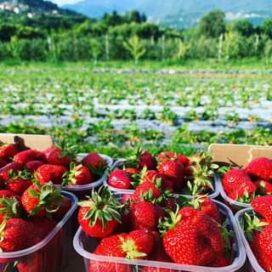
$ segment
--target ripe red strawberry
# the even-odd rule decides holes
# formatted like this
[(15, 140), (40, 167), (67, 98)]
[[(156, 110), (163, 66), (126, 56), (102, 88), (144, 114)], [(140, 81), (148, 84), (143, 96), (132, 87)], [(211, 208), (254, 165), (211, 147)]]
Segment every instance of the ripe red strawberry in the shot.
[[(126, 257), (126, 253), (122, 250), (121, 244), (123, 239), (125, 239), (126, 235), (127, 234), (118, 234), (113, 236), (112, 236), (102, 239), (100, 243), (94, 252), (94, 254), (98, 255), (109, 256), (125, 258)], [(132, 272), (132, 268), (129, 265), (125, 264), (116, 264), (112, 262), (111, 262), (94, 261), (89, 263), (89, 267), (88, 271), (91, 272), (100, 272), (104, 271), (111, 272)]]
[(264, 195), (272, 195), (272, 183), (266, 181), (260, 180), (258, 181), (256, 181), (255, 184), (257, 186), (257, 190), (259, 194)]
[(186, 167), (190, 166), (190, 159), (185, 156), (181, 154), (178, 154), (173, 152), (163, 151), (165, 152), (161, 152), (157, 157), (159, 163), (165, 162), (171, 160), (176, 160), (180, 163), (183, 164), (184, 167)]
[(94, 152), (91, 153), (90, 153), (82, 160), (82, 164), (90, 169), (90, 171), (94, 174), (98, 176), (101, 176), (107, 167), (107, 163), (105, 159), (98, 154)]
[(32, 160), (34, 161), (30, 161), (26, 163), (26, 169), (27, 169), (31, 172), (33, 173), (34, 172), (42, 165), (44, 164), (44, 162), (39, 160)]
[(260, 197), (256, 197), (251, 203), (251, 205), (254, 211), (265, 219), (268, 223), (272, 223), (272, 196), (258, 196)]
[(272, 160), (269, 159), (264, 157), (260, 157), (251, 161), (245, 168), (245, 170), (248, 174), (254, 178), (257, 178), (263, 180), (268, 181), (272, 180)]
[(247, 173), (242, 169), (237, 168), (233, 168), (226, 173), (225, 174), (222, 180), (222, 184), (227, 194), (229, 194), (233, 192), (233, 191), (237, 191), (238, 188), (244, 183), (251, 182), (251, 180)]
[(170, 225), (168, 223), (166, 226), (171, 227), (164, 233), (163, 240), (164, 247), (166, 252), (175, 263), (197, 265), (207, 265), (213, 262), (216, 256), (224, 254), (224, 242), (217, 222), (216, 222), (208, 216), (192, 208), (184, 208), (174, 214), (172, 213)]
[(56, 213), (63, 202), (63, 197), (60, 192), (60, 190), (54, 187), (52, 183), (48, 183), (44, 185), (37, 184), (30, 187), (24, 192), (21, 198), (21, 202), (24, 209), (28, 214), (33, 216), (44, 217), (48, 214)]
[(78, 165), (72, 164), (69, 171), (62, 184), (65, 185), (83, 185), (88, 184), (94, 182), (94, 178), (89, 169), (81, 164)]
[(139, 156), (139, 168), (141, 169), (145, 167), (149, 170), (153, 170), (156, 169), (156, 161), (154, 157), (147, 151), (142, 151)]
[(272, 243), (272, 224), (270, 224), (270, 225), (262, 227), (262, 229), (258, 231), (255, 231), (252, 236), (252, 240), (250, 242), (253, 251), (256, 258), (265, 271), (271, 271), (272, 269), (272, 251), (271, 247)]
[(108, 236), (113, 233), (121, 222), (121, 216), (122, 218), (121, 210), (123, 206), (119, 202), (108, 189), (107, 187), (102, 188), (97, 192), (93, 191), (91, 195), (87, 200), (79, 202), (80, 208), (78, 214), (78, 221), (84, 232), (89, 236), (98, 238), (102, 238)]
[(23, 169), (23, 165), (20, 164), (16, 162), (12, 162), (8, 164), (7, 165), (0, 169), (0, 180), (3, 181), (7, 181), (10, 179), (10, 175), (13, 171), (14, 173), (18, 172), (18, 171)]
[(28, 247), (32, 245), (33, 241), (33, 236), (35, 236), (35, 232), (32, 226), (32, 224), (22, 219), (18, 218), (11, 218), (2, 223), (0, 232), (1, 238), (0, 243), (0, 247), (2, 251), (7, 252), (21, 250)]
[(71, 161), (71, 158), (60, 148), (56, 146), (52, 146), (47, 149), (43, 151), (47, 160), (48, 164), (50, 164), (64, 166), (68, 167)]
[(58, 209), (54, 214), (53, 212), (52, 218), (56, 221), (60, 221), (66, 214), (70, 209), (71, 207), (71, 203), (70, 199), (66, 198), (68, 197), (63, 196), (62, 200), (59, 204)]
[(61, 184), (63, 180), (65, 174), (67, 170), (67, 168), (63, 166), (59, 165), (44, 164), (37, 169), (35, 173), (35, 176), (38, 182), (42, 184), (45, 184), (51, 181), (52, 182), (55, 184)]
[(6, 188), (11, 191), (20, 196), (24, 193), (24, 191), (28, 189), (32, 184), (32, 182), (23, 178), (19, 177), (15, 178), (13, 178), (7, 181), (6, 184)]
[(215, 267), (222, 267), (230, 265), (230, 261), (228, 259), (225, 255), (220, 255), (215, 257), (217, 258), (208, 266)]
[(16, 144), (5, 144), (1, 146), (0, 147), (0, 158), (4, 160), (9, 160), (13, 158), (18, 152), (18, 148)]
[(160, 174), (164, 175), (165, 176), (169, 179), (174, 181), (174, 186), (176, 191), (179, 192), (184, 188), (186, 184), (184, 172), (184, 166), (178, 162), (170, 160), (159, 164), (158, 169)]
[(37, 272), (41, 271), (41, 267), (45, 268), (46, 266), (46, 261), (44, 257), (43, 252), (39, 251), (31, 254), (22, 258), (20, 258), (20, 260), (17, 264), (16, 269), (17, 267), (18, 272)]
[(219, 210), (214, 202), (209, 198), (205, 196), (201, 196), (194, 198), (192, 201), (193, 206), (195, 209), (199, 209), (202, 212), (215, 220), (216, 222), (221, 223), (221, 219)]
[(251, 201), (257, 189), (255, 184), (253, 182), (249, 181), (245, 181), (245, 182), (240, 185), (240, 186), (236, 188), (236, 191), (231, 192), (229, 195), (229, 197), (235, 200), (236, 200), (247, 203)]
[(144, 182), (138, 186), (134, 192), (131, 197), (131, 201), (135, 203), (143, 201), (147, 198), (149, 199), (147, 200), (153, 200), (157, 199), (162, 196), (162, 192), (160, 186), (157, 185), (159, 184), (155, 184), (150, 182)]
[(25, 165), (26, 163), (30, 161), (37, 160), (46, 161), (45, 155), (41, 152), (36, 150), (28, 149), (29, 150), (25, 150), (18, 153), (13, 157), (13, 161), (18, 163), (21, 164)]
[(157, 229), (158, 224), (159, 220), (163, 218), (165, 214), (164, 210), (159, 206), (149, 202), (145, 201), (144, 201), (132, 205), (129, 214), (130, 222), (132, 229), (146, 229), (152, 231), (158, 230)]
[(8, 219), (11, 218), (16, 218), (20, 216), (21, 214), (21, 207), (17, 196), (11, 192), (6, 190), (2, 190), (1, 192), (0, 190), (0, 223), (1, 225), (3, 221)]
[[(94, 252), (94, 254), (106, 256), (119, 257), (130, 259), (143, 259), (147, 257), (152, 251), (154, 243), (154, 239), (153, 235), (149, 232), (142, 230), (137, 230), (131, 232), (127, 234), (121, 234), (115, 235), (102, 239), (100, 243)], [(115, 272), (115, 271), (122, 272), (132, 271), (127, 264), (116, 264), (112, 262), (90, 262), (89, 271), (91, 272), (96, 271), (96, 272), (100, 271)]]
[(115, 188), (122, 189), (129, 189), (131, 188), (131, 184), (132, 180), (130, 176), (125, 170), (115, 169), (110, 174), (108, 178), (108, 184), (113, 187)]

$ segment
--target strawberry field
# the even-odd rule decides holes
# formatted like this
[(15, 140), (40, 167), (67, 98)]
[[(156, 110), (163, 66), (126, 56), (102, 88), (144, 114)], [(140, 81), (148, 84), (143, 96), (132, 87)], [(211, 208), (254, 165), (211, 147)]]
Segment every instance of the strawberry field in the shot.
[(225, 70), (147, 69), (95, 69), (81, 65), (58, 67), (48, 65), (42, 68), (38, 66), (1, 68), (0, 78), (1, 100), (1, 111), (0, 130), (4, 132), (47, 133), (59, 138), (63, 138), (71, 144), (80, 143), (78, 152), (83, 152), (93, 145), (99, 152), (117, 157), (125, 157), (133, 146), (140, 143), (158, 150), (166, 145), (169, 150), (177, 151), (184, 150), (185, 145), (189, 152), (191, 146), (206, 146), (210, 143), (228, 143), (271, 144), (272, 140), (271, 131), (272, 109), (272, 79), (269, 71), (245, 70)]

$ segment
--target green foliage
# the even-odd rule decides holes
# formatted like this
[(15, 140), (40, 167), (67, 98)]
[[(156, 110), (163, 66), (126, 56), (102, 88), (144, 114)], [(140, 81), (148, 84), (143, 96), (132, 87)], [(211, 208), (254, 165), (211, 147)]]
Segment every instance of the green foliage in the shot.
[(143, 45), (143, 44), (140, 39), (137, 35), (133, 35), (128, 41), (124, 42), (124, 46), (125, 48), (130, 54), (133, 58), (135, 62), (135, 64), (137, 64), (140, 58), (144, 55), (146, 51)]
[(225, 13), (219, 10), (215, 10), (210, 12), (201, 19), (199, 26), (200, 31), (201, 35), (203, 35), (207, 37), (211, 37), (214, 38), (218, 37), (223, 33), (225, 32)]

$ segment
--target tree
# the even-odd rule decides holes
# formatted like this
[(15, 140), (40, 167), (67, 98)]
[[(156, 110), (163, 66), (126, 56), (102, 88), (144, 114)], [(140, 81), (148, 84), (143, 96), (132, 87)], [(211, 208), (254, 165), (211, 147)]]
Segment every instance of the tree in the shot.
[(219, 10), (214, 10), (205, 15), (200, 21), (199, 27), (200, 33), (201, 34), (207, 37), (217, 38), (222, 34), (225, 32), (225, 27), (226, 29), (225, 22), (225, 13)]
[(137, 35), (133, 35), (127, 42), (124, 42), (124, 46), (125, 48), (130, 54), (133, 58), (135, 62), (135, 64), (137, 64), (139, 60), (146, 52), (146, 51), (140, 39)]
[(102, 46), (101, 42), (99, 42), (97, 38), (93, 38), (90, 40), (90, 44), (91, 54), (95, 64), (97, 64), (98, 59), (101, 54), (102, 50)]
[(15, 36), (14, 35), (11, 39), (10, 43), (8, 45), (8, 50), (10, 54), (10, 55), (13, 59), (18, 60), (20, 55), (21, 44), (20, 43), (17, 37)]
[(254, 28), (252, 24), (249, 20), (239, 20), (234, 22), (233, 30), (238, 32), (240, 34), (244, 36), (248, 37), (254, 34)]
[(272, 63), (272, 41), (270, 40), (269, 39), (266, 43), (264, 52), (265, 58), (267, 63)]

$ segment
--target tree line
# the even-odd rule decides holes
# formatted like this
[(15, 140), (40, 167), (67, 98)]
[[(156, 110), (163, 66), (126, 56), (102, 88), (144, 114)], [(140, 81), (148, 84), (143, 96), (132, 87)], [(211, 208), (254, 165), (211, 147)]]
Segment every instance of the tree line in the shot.
[(183, 60), (188, 58), (193, 59), (216, 59), (224, 61), (253, 57), (263, 59), (268, 62), (272, 62), (272, 19), (267, 19), (259, 26), (254, 26), (249, 20), (238, 20), (227, 23), (224, 12), (218, 10), (214, 10), (202, 17), (198, 24), (190, 29), (174, 29), (167, 27), (163, 27), (147, 21), (146, 16), (136, 11), (131, 12), (121, 15), (116, 12), (106, 14), (99, 20), (93, 20), (82, 17), (58, 15), (42, 15), (30, 17), (26, 15), (19, 15), (1, 14), (0, 23), (0, 60), (6, 60), (11, 59), (29, 61), (90, 61), (126, 60), (133, 59), (136, 63), (140, 60)]

